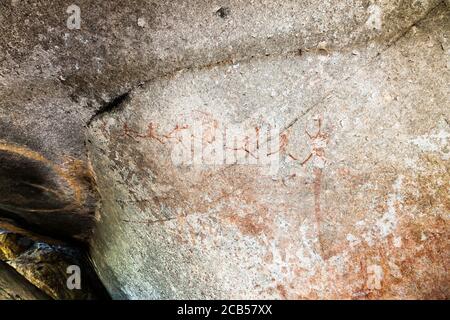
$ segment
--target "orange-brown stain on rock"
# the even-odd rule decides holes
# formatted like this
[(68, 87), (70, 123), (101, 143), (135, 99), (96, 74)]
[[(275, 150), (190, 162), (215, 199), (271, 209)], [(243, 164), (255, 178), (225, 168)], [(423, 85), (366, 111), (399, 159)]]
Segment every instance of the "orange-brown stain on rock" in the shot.
[(232, 223), (238, 227), (242, 234), (246, 235), (255, 236), (260, 234), (264, 232), (265, 229), (265, 225), (256, 221), (258, 218), (257, 216), (247, 215), (243, 217), (241, 217), (237, 215), (232, 215), (227, 218), (228, 221)]

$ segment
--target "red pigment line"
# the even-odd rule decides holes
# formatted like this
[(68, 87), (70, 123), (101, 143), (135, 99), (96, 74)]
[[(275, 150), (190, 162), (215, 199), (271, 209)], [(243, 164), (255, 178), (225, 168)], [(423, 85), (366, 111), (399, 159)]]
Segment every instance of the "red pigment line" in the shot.
[(321, 198), (322, 180), (323, 170), (320, 168), (314, 168), (314, 192), (315, 212), (315, 216), (317, 232), (317, 236), (319, 241), (319, 244), (322, 251), (321, 236)]

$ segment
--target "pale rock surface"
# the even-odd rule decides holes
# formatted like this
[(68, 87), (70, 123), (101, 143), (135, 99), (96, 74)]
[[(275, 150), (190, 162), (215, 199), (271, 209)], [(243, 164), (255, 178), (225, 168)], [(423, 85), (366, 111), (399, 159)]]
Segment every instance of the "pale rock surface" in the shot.
[[(201, 298), (363, 299), (386, 298), (449, 298), (448, 262), (449, 162), (449, 57), (448, 46), (450, 26), (448, 8), (442, 2), (416, 24), (402, 25), (402, 20), (393, 20), (392, 24), (402, 26), (398, 33), (381, 38), (332, 46), (320, 41), (311, 50), (276, 52), (180, 70), (154, 79), (135, 89), (113, 110), (96, 117), (89, 128), (87, 147), (101, 198), (100, 219), (92, 243), (92, 256), (100, 277), (114, 298)], [(195, 144), (206, 147), (212, 144), (216, 133), (235, 124), (254, 132), (266, 123), (276, 123), (280, 130), (279, 147), (271, 149), (270, 156), (279, 158), (279, 170), (273, 173), (258, 165), (238, 164), (207, 165), (203, 162), (178, 164), (175, 150), (183, 150), (183, 138), (193, 136), (185, 150), (195, 150)], [(236, 146), (244, 160), (252, 161), (258, 150), (240, 142)], [(339, 20), (333, 22), (337, 32), (326, 31), (324, 36), (339, 39)], [(294, 32), (283, 38), (286, 44), (296, 43)], [(379, 5), (385, 20), (388, 2)], [(381, 32), (390, 27), (382, 20)], [(321, 14), (310, 14), (312, 20)]]

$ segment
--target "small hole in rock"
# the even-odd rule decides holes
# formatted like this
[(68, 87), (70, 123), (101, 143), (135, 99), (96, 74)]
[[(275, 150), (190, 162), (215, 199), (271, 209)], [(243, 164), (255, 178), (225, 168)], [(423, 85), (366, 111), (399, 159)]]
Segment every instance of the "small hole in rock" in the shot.
[(216, 11), (216, 15), (223, 19), (227, 17), (230, 13), (230, 9), (226, 7), (222, 7)]

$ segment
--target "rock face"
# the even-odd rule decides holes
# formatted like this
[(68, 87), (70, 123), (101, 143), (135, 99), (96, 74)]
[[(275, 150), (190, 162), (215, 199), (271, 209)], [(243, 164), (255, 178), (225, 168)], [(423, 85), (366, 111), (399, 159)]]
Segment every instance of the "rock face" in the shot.
[(48, 159), (41, 154), (27, 147), (22, 146), (14, 142), (0, 141), (0, 160), (2, 165), (0, 169), (1, 180), (0, 185), (1, 198), (0, 203), (0, 216), (14, 219), (36, 231), (62, 238), (73, 238), (85, 241), (89, 236), (94, 220), (93, 213), (94, 197), (89, 183), (90, 175), (84, 163), (73, 158), (67, 158), (63, 166)]
[[(273, 18), (274, 30), (291, 30), (273, 35), (273, 42), (297, 49), (281, 52), (269, 46), (252, 50), (236, 49), (238, 58), (181, 70), (158, 77), (135, 89), (113, 110), (93, 119), (88, 134), (89, 154), (101, 198), (100, 219), (92, 243), (92, 253), (99, 275), (114, 298), (274, 298), (293, 299), (334, 298), (363, 299), (386, 298), (449, 298), (448, 274), (449, 150), (449, 11), (443, 2), (430, 11), (423, 7), (416, 15), (400, 14), (405, 8), (403, 1), (399, 6), (384, 4), (362, 7), (343, 4), (340, 12), (348, 12), (354, 19), (341, 30), (340, 23), (349, 20), (338, 16), (319, 35), (309, 38), (297, 33), (295, 23), (289, 26)], [(238, 21), (247, 6), (231, 6), (229, 19)], [(193, 46), (194, 55), (215, 48), (207, 42), (200, 49)], [(324, 18), (324, 10), (308, 13), (309, 20)], [(250, 32), (239, 39), (250, 47), (252, 38)], [(267, 11), (248, 18), (253, 26)], [(210, 34), (207, 21), (197, 34)], [(279, 4), (279, 12), (290, 12), (291, 6)], [(303, 3), (307, 12), (316, 8)], [(408, 16), (411, 20), (407, 23), (398, 16)], [(378, 37), (370, 38), (375, 29)], [(294, 19), (308, 25), (307, 20)], [(358, 14), (359, 9), (370, 14)]]
[(95, 191), (90, 187), (90, 175), (84, 142), (85, 126), (98, 111), (107, 110), (120, 96), (139, 84), (180, 69), (237, 61), (253, 57), (297, 51), (301, 49), (337, 49), (372, 40), (392, 39), (438, 4), (438, 0), (416, 1), (404, 0), (391, 4), (387, 1), (373, 3), (369, 0), (321, 1), (284, 1), (282, 5), (274, 1), (203, 1), (199, 0), (135, 2), (111, 1), (97, 2), (82, 0), (75, 2), (80, 9), (81, 29), (68, 29), (67, 24), (69, 2), (50, 1), (3, 1), (0, 6), (0, 120), (0, 215), (24, 222), (34, 230), (60, 237), (68, 237), (87, 240), (94, 222)]
[(449, 126), (449, 22), (448, 1), (430, 0), (411, 1), (363, 0), (289, 1), (257, 0), (97, 1), (79, 0), (81, 29), (68, 28), (70, 1), (1, 1), (0, 7), (0, 202), (1, 258), (48, 295), (43, 295), (5, 264), (0, 264), (0, 297), (7, 298), (83, 298), (92, 297), (90, 289), (76, 297), (61, 287), (65, 267), (74, 260), (66, 246), (70, 241), (90, 242), (93, 262), (108, 291), (115, 298), (448, 298)]
[(48, 300), (49, 298), (41, 291), (30, 283), (12, 268), (6, 264), (0, 261), (0, 300)]
[[(33, 292), (39, 289), (43, 292), (35, 297), (37, 298), (44, 296), (48, 298), (63, 300), (82, 300), (100, 298), (105, 298), (104, 292), (95, 275), (89, 265), (84, 254), (78, 249), (59, 241), (33, 234), (18, 227), (6, 220), (0, 219), (0, 261), (7, 264), (24, 278), (20, 282), (30, 282), (29, 286), (24, 285), (24, 288), (35, 286), (36, 290), (33, 289), (29, 294), (34, 294)], [(81, 272), (81, 288), (72, 290), (68, 288), (67, 281), (70, 275), (67, 273), (68, 267), (74, 265), (79, 267)], [(9, 281), (16, 281), (18, 277), (9, 271)], [(20, 293), (12, 287), (10, 287), (11, 292), (17, 292), (22, 299), (28, 299), (31, 297), (22, 297)], [(0, 288), (6, 288), (1, 285)]]

